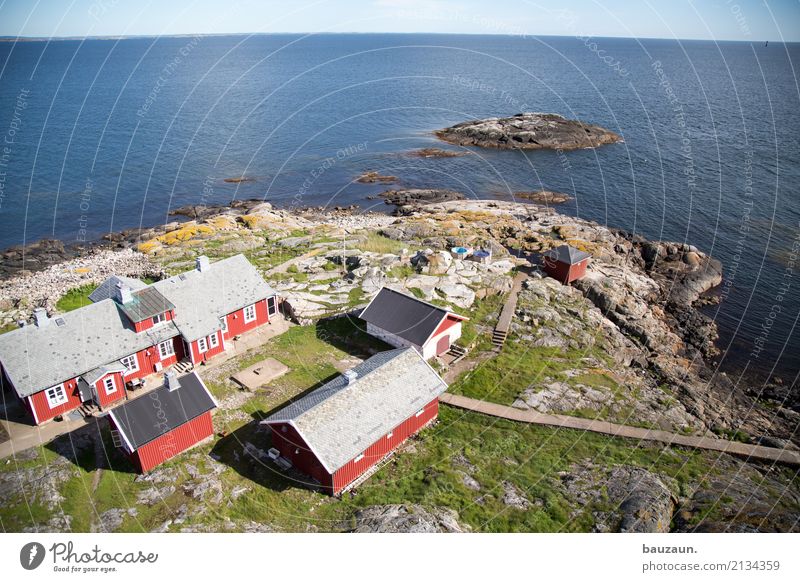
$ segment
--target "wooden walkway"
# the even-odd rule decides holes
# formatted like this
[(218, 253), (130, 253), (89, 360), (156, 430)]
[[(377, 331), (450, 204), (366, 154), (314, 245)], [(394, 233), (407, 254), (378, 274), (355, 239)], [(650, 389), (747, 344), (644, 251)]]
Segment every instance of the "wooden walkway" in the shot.
[(522, 283), (528, 276), (525, 272), (519, 271), (514, 278), (511, 291), (503, 307), (492, 337), (492, 342), (497, 350), (501, 349), (506, 339), (511, 322), (515, 313), (518, 296), (521, 289)]
[(800, 452), (791, 450), (753, 445), (710, 437), (682, 435), (665, 431), (655, 430), (575, 417), (540, 413), (532, 410), (522, 410), (511, 407), (444, 392), (440, 397), (441, 402), (455, 407), (496, 417), (527, 423), (586, 431), (618, 437), (659, 442), (671, 445), (677, 445), (726, 453), (750, 459), (769, 461), (796, 466), (800, 465)]

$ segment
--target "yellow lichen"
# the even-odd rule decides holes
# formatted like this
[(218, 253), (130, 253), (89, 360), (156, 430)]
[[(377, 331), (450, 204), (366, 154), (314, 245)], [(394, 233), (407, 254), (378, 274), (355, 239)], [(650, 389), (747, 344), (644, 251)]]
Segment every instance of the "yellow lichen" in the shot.
[(146, 254), (149, 254), (161, 248), (161, 244), (156, 240), (149, 240), (139, 244), (138, 247), (139, 252)]

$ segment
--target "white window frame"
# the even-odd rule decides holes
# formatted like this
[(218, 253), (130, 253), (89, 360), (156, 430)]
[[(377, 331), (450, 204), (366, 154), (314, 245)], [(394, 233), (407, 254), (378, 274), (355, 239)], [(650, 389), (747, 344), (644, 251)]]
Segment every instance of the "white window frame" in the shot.
[[(244, 323), (249, 323), (257, 319), (256, 308), (256, 304), (252, 304), (244, 308), (243, 313)], [(250, 313), (253, 315), (248, 315)]]
[(217, 333), (216, 333), (209, 336), (208, 337), (209, 342), (208, 340), (209, 349), (211, 349), (215, 348), (219, 346), (219, 337)]
[(393, 436), (393, 432), (389, 432), (386, 436), (387, 439), (391, 439)]
[[(103, 380), (103, 384), (106, 394), (109, 395), (117, 392), (117, 386), (115, 381), (113, 375), (108, 375)], [(109, 385), (108, 383), (110, 379), (112, 389), (109, 389)]]
[[(51, 387), (46, 390), (45, 393), (49, 406), (52, 409), (64, 404), (68, 401), (66, 390), (63, 383)], [(54, 394), (51, 396), (51, 391)]]
[(354, 462), (355, 463), (357, 463), (364, 459), (365, 456), (364, 453), (362, 453), (355, 457)]
[(423, 415), (425, 411), (424, 407), (423, 409), (420, 409), (415, 415), (415, 417), (419, 417)]
[(167, 321), (166, 312), (153, 316), (152, 319), (151, 317), (154, 326), (163, 324)]
[[(267, 298), (267, 305), (268, 315), (271, 316), (276, 315), (278, 311), (278, 305), (277, 296), (274, 295)], [(270, 311), (270, 300), (272, 300), (273, 307)]]
[(222, 326), (222, 333), (228, 333), (229, 329), (228, 328), (228, 324), (227, 315), (226, 315), (221, 318)]
[(206, 337), (202, 337), (197, 340), (197, 345), (198, 351), (201, 355), (202, 354), (208, 351), (208, 344), (207, 339)]
[[(123, 376), (127, 376), (139, 371), (138, 358), (136, 354), (131, 354), (121, 359), (120, 362), (126, 369)], [(125, 360), (132, 359), (133, 367), (130, 367)]]
[(161, 359), (165, 359), (175, 355), (174, 345), (171, 339), (158, 344), (159, 354)]

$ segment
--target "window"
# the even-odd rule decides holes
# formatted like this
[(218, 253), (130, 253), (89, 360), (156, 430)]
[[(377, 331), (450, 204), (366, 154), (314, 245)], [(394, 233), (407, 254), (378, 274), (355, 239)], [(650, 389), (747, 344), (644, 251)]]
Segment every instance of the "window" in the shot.
[(391, 439), (393, 436), (393, 432), (389, 432), (386, 436), (387, 439)]
[(253, 304), (244, 308), (244, 322), (247, 323), (254, 321), (256, 318), (256, 313), (255, 304)]
[(208, 349), (207, 341), (206, 338), (199, 338), (197, 344), (199, 353), (205, 353)]
[(219, 344), (219, 338), (217, 334), (216, 333), (209, 336), (208, 337), (209, 343), (209, 347), (212, 348), (216, 348)]
[(415, 415), (417, 417), (419, 417), (423, 415), (425, 411), (424, 407), (423, 409), (419, 410)]
[(138, 361), (136, 355), (132, 354), (121, 359), (120, 362), (126, 368), (125, 375), (129, 375), (139, 370)]
[(46, 391), (46, 395), (48, 403), (51, 409), (67, 402), (67, 396), (63, 384), (59, 384), (61, 385), (54, 386), (50, 388)]
[(356, 457), (355, 456), (354, 462), (356, 462), (356, 463), (364, 459), (364, 453), (360, 454)]
[(175, 354), (174, 347), (172, 340), (168, 340), (163, 342), (158, 345), (160, 357), (163, 359), (167, 358)]
[(107, 376), (103, 382), (106, 394), (111, 394), (117, 391), (116, 383), (113, 376)]
[(271, 316), (276, 314), (277, 312), (277, 306), (276, 297), (272, 296), (267, 299), (268, 310), (268, 314)]
[(152, 317), (152, 319), (153, 325), (157, 325), (163, 323), (167, 321), (166, 313), (162, 313)]
[(223, 316), (221, 319), (222, 327), (222, 332), (224, 333), (228, 333), (228, 327), (227, 316)]

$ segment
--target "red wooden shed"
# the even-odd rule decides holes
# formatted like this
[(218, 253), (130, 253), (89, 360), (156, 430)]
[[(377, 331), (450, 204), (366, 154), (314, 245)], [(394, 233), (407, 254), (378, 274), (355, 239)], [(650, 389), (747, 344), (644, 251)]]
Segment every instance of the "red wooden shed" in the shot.
[(414, 348), (407, 347), (380, 353), (262, 421), (271, 428), (273, 453), (301, 472), (313, 478), (326, 493), (337, 495), (364, 479), (402, 443), (436, 418), (438, 414), (438, 397), (448, 388), (445, 383)]
[(565, 284), (567, 284), (584, 276), (591, 256), (585, 252), (565, 244), (550, 250), (542, 254), (544, 270), (552, 277)]
[(108, 415), (115, 444), (123, 450), (138, 471), (147, 472), (178, 454), (205, 440), (213, 434), (211, 411), (218, 406), (216, 401), (197, 374), (193, 372), (179, 378), (172, 372), (167, 372), (164, 386), (119, 406), (110, 411)]

